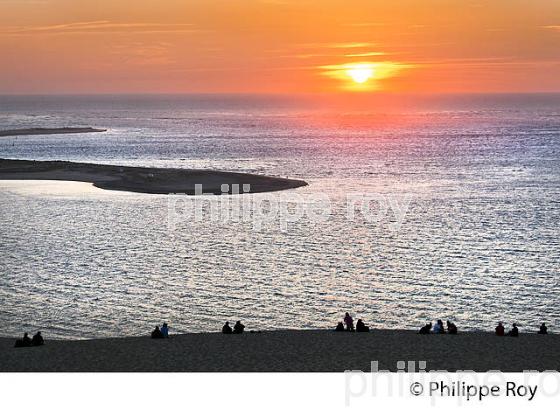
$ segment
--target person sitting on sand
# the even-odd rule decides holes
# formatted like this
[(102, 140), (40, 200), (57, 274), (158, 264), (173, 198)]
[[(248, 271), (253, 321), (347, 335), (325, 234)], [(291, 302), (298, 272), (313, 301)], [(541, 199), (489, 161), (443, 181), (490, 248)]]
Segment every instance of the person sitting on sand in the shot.
[(495, 332), (496, 336), (504, 336), (505, 334), (505, 329), (502, 323), (503, 322), (499, 322), (496, 328), (495, 327)]
[(232, 334), (232, 329), (229, 324), (230, 323), (226, 321), (222, 329), (222, 333), (225, 334)]
[(518, 337), (519, 335), (519, 331), (517, 327), (516, 323), (513, 323), (512, 328), (508, 333), (508, 336), (514, 337)]
[(358, 319), (357, 323), (356, 324), (356, 332), (369, 332), (369, 327), (365, 325), (362, 319)]
[(540, 327), (539, 332), (538, 330), (538, 334), (547, 334), (547, 327), (544, 322), (543, 322)]
[(27, 347), (31, 346), (31, 340), (28, 335), (28, 333), (24, 333), (24, 335), (22, 339), (17, 339), (15, 343), (14, 347)]
[(346, 330), (349, 331), (354, 331), (354, 328), (353, 319), (349, 314), (347, 311), (344, 318), (344, 322), (346, 326)]
[(437, 320), (437, 321), (433, 328), (433, 333), (440, 334), (446, 333), (445, 332), (445, 331), (442, 320)]
[(344, 326), (342, 322), (338, 322), (337, 327), (336, 325), (335, 331), (344, 331)]
[(38, 331), (33, 337), (31, 342), (32, 346), (39, 346), (44, 345), (44, 340), (42, 336), (40, 331)]
[(160, 331), (161, 331), (163, 339), (164, 338), (168, 338), (169, 336), (169, 329), (167, 323), (164, 322), (162, 326)]
[(151, 336), (152, 339), (158, 339), (163, 338), (163, 335), (159, 327), (160, 326), (156, 326), (154, 330), (152, 331)]
[(429, 334), (431, 333), (432, 323), (430, 323), (432, 322), (428, 323), (419, 330), (419, 334)]
[(447, 323), (447, 327), (449, 335), (450, 334), (457, 334), (457, 329), (456, 325), (452, 322), (448, 320)]
[(233, 330), (233, 334), (242, 334), (244, 330), (245, 326), (239, 321), (238, 320), (234, 326)]

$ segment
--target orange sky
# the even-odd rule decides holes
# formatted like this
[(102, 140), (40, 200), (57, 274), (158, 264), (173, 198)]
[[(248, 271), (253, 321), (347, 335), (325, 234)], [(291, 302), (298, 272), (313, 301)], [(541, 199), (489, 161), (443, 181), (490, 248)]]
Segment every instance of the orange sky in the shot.
[[(0, 0), (0, 93), (138, 93), (162, 92), (232, 93), (395, 92), (427, 93), (458, 92), (525, 92), (560, 91), (560, 1), (556, 0), (417, 0), (368, 1), (344, 0)], [(370, 68), (363, 84), (356, 83), (347, 72), (357, 65)]]

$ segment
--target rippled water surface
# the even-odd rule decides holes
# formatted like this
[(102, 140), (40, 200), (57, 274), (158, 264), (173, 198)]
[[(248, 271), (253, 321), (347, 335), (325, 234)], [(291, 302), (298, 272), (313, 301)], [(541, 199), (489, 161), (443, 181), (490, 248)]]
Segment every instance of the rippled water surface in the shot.
[[(0, 332), (5, 336), (38, 329), (53, 337), (91, 337), (146, 334), (153, 325), (167, 320), (176, 332), (218, 330), (225, 320), (242, 319), (251, 329), (327, 327), (335, 324), (346, 310), (376, 327), (415, 328), (427, 319), (454, 319), (462, 329), (491, 328), (497, 320), (520, 322), (522, 331), (531, 331), (541, 321), (549, 322), (552, 331), (560, 326), (560, 96), (535, 96), (462, 96), (399, 102), (365, 101), (349, 106), (320, 104), (308, 99), (218, 96), (94, 97), (0, 97), (0, 128), (87, 126), (107, 128), (108, 133), (0, 137), (0, 158), (53, 159), (148, 166), (222, 169), (306, 179), (310, 186), (272, 195), (278, 199), (314, 204), (326, 196), (330, 202), (329, 216), (320, 222), (305, 216), (284, 226), (278, 218), (266, 218), (256, 230), (254, 213), (238, 221), (194, 220), (179, 212), (168, 196), (103, 191), (81, 182), (0, 181)], [(348, 196), (363, 193), (409, 206), (399, 227), (391, 206), (370, 221), (357, 208), (353, 219), (348, 216)], [(224, 206), (231, 210), (237, 203), (229, 196)], [(258, 193), (249, 197), (254, 201), (270, 198)]]

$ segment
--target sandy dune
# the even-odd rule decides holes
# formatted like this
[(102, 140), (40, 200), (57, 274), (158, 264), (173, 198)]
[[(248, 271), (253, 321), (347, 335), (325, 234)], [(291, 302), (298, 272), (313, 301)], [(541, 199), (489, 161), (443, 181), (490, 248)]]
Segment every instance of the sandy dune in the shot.
[(19, 180), (55, 180), (89, 182), (99, 188), (143, 193), (160, 194), (177, 193), (194, 194), (196, 184), (201, 184), (204, 193), (220, 194), (222, 184), (233, 185), (238, 185), (241, 192), (243, 184), (249, 184), (251, 193), (275, 191), (295, 188), (307, 185), (306, 181), (244, 173), (164, 168), (149, 168), (79, 163), (63, 161), (33, 161), (0, 159), (0, 179)]
[(519, 338), (497, 337), (488, 333), (467, 333), (456, 335), (419, 335), (412, 331), (386, 330), (375, 330), (369, 333), (349, 333), (326, 330), (281, 330), (239, 335), (223, 335), (219, 333), (176, 335), (169, 339), (153, 340), (148, 337), (136, 337), (72, 341), (47, 340), (42, 347), (13, 348), (14, 339), (0, 338), (0, 371), (178, 371), (199, 372), (206, 371), (317, 372), (340, 372), (348, 369), (370, 371), (371, 361), (379, 360), (379, 368), (396, 371), (397, 361), (427, 361), (427, 370), (466, 370), (485, 371), (560, 370), (560, 335), (522, 334)]

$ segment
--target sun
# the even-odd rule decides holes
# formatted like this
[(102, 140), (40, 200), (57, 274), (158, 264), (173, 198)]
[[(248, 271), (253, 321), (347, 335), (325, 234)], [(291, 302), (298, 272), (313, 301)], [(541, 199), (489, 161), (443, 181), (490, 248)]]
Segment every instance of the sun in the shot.
[(321, 74), (332, 78), (338, 81), (341, 89), (354, 92), (365, 92), (382, 90), (384, 86), (383, 82), (388, 79), (399, 75), (402, 70), (415, 67), (412, 65), (391, 61), (361, 61), (357, 62), (318, 66), (321, 71)]
[(370, 66), (363, 64), (353, 66), (345, 71), (346, 73), (355, 83), (362, 84), (364, 83), (374, 76), (374, 69)]

